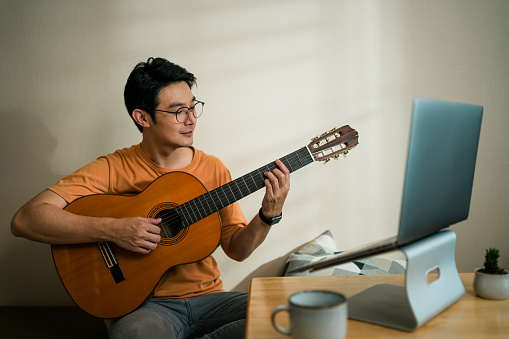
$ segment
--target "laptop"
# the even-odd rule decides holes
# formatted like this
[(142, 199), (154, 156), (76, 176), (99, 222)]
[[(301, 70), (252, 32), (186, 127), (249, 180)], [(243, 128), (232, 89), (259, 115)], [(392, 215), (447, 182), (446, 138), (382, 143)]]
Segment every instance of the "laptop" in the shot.
[(289, 273), (302, 272), (308, 270), (314, 271), (394, 250), (434, 234), (452, 225), (468, 218), (483, 111), (483, 107), (479, 106), (420, 98), (415, 98), (413, 105), (413, 112), (408, 150), (398, 235), (346, 251), (326, 259), (308, 264), (293, 270)]

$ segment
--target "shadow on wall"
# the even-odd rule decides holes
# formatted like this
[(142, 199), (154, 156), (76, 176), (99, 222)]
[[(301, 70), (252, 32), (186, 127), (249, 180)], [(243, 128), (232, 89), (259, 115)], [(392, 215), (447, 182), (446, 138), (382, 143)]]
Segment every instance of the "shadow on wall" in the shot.
[(7, 306), (18, 306), (39, 304), (44, 305), (66, 305), (71, 302), (60, 282), (53, 264), (49, 245), (36, 243), (23, 239), (13, 237), (10, 231), (10, 221), (15, 212), (25, 203), (34, 196), (58, 180), (59, 176), (52, 172), (49, 166), (49, 160), (53, 155), (57, 145), (57, 140), (35, 114), (24, 111), (0, 111), (3, 121), (0, 130), (0, 140), (2, 159), (0, 166), (0, 181), (2, 189), (2, 203), (0, 207), (0, 216), (2, 224), (0, 231), (0, 246), (1, 250), (0, 267), (3, 273), (0, 278), (0, 305)]

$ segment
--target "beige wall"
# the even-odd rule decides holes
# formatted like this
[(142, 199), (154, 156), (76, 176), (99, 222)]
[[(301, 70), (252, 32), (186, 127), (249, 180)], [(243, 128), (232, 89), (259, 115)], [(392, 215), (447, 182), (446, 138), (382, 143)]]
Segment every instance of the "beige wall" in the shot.
[[(139, 142), (140, 136), (124, 110), (122, 93), (126, 77), (136, 63), (150, 56), (163, 56), (188, 68), (199, 77), (197, 97), (206, 102), (206, 111), (200, 120), (195, 146), (224, 160), (235, 178), (309, 143), (310, 138), (335, 126), (349, 124), (360, 132), (360, 146), (346, 158), (324, 165), (314, 163), (292, 175), (292, 189), (285, 208), (284, 222), (274, 227), (268, 239), (250, 259), (237, 264), (217, 253), (226, 288), (246, 289), (251, 276), (278, 274), (287, 253), (327, 229), (331, 229), (341, 250), (395, 234), (397, 230), (412, 99), (419, 96), (484, 105), (485, 110), (470, 219), (452, 228), (458, 235), (457, 260), (460, 271), (470, 271), (481, 265), (485, 247), (498, 246), (503, 256), (501, 263), (509, 268), (508, 184), (509, 160), (507, 149), (509, 142), (509, 59), (509, 1), (443, 1), (178, 1), (124, 1), (9, 1), (0, 2), (1, 75), (0, 108), (1, 181), (0, 230), (0, 305), (70, 304), (54, 269), (49, 246), (11, 237), (9, 228), (11, 216), (24, 202), (63, 176), (103, 154)], [(252, 218), (260, 206), (262, 191), (240, 201), (247, 218)]]

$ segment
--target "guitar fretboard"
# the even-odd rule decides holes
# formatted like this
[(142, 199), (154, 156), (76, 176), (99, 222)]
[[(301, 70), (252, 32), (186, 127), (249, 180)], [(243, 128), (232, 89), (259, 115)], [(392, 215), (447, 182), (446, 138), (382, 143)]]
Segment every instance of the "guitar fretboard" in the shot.
[[(264, 172), (272, 171), (278, 166), (273, 162), (259, 168), (247, 174), (213, 190), (176, 207), (175, 210), (179, 214), (183, 228), (188, 226), (253, 193), (264, 187), (265, 187), (264, 180), (265, 179)], [(285, 165), (291, 173), (313, 162), (314, 160), (306, 146), (285, 156), (280, 159)]]

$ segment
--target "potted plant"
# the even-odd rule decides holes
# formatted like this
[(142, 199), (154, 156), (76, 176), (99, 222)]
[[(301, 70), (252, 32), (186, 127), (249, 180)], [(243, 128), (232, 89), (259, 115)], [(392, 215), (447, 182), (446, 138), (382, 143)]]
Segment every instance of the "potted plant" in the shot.
[(500, 300), (509, 299), (509, 272), (506, 270), (498, 266), (499, 250), (495, 248), (489, 248), (491, 249), (486, 249), (484, 267), (475, 269), (474, 283), (473, 281), (474, 290), (478, 296), (487, 299)]

